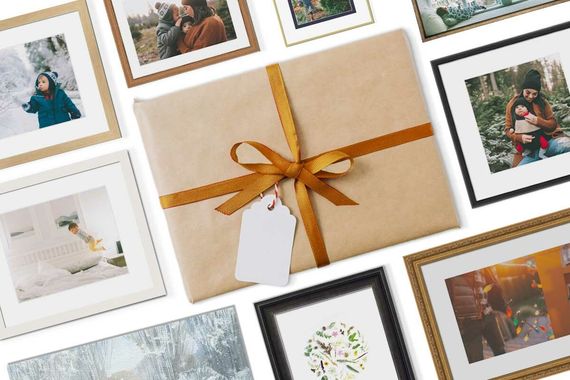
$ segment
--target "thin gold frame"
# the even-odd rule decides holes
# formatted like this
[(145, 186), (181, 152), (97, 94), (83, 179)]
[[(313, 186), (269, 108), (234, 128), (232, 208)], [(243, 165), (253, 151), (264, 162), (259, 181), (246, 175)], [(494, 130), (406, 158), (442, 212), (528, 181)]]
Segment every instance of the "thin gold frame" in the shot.
[[(441, 246), (404, 257), (404, 259), (424, 328), (439, 379), (454, 379), (447, 357), (427, 288), (422, 272), (422, 266), (450, 258), (479, 249), (566, 224), (570, 223), (570, 209), (561, 211), (495, 230)], [(527, 368), (494, 378), (496, 380), (513, 380), (518, 379), (531, 380), (570, 370), (570, 356)]]
[(77, 1), (0, 21), (0, 32), (13, 28), (76, 12), (79, 14), (80, 19), (95, 78), (98, 85), (99, 94), (105, 114), (109, 130), (105, 132), (71, 141), (54, 145), (9, 157), (0, 160), (0, 169), (9, 167), (96, 144), (120, 138), (121, 134), (108, 85), (91, 21), (88, 7), (85, 0), (77, 0)]
[(554, 0), (549, 3), (534, 6), (511, 13), (475, 23), (455, 29), (442, 32), (432, 36), (426, 36), (425, 30), (418, 4), (417, 4), (419, 0), (411, 0), (413, 4), (414, 10), (420, 33), (423, 42), (427, 42), (436, 39), (468, 30), (506, 19), (512, 17), (520, 15), (537, 10), (560, 4), (570, 0)]
[[(293, 43), (289, 43), (285, 34), (283, 26), (283, 22), (277, 4), (277, 0), (273, 0), (274, 6), (277, 16), (280, 28), (281, 34), (286, 46), (289, 47), (315, 40), (325, 37), (344, 32), (362, 27), (368, 25), (374, 24), (375, 20), (371, 5), (370, 0), (366, 0), (367, 7), (371, 20), (367, 22), (350, 27), (337, 30), (317, 36), (298, 41)], [(285, 1), (291, 1), (289, 0), (282, 0)]]
[(134, 78), (133, 74), (128, 58), (122, 36), (117, 19), (113, 4), (113, 0), (104, 0), (104, 3), (121, 63), (126, 81), (129, 88), (165, 78), (182, 73), (214, 64), (259, 51), (259, 45), (248, 6), (246, 0), (238, 0), (239, 5), (249, 43), (249, 46), (233, 51), (210, 57), (196, 62), (192, 62), (144, 76), (138, 78)]

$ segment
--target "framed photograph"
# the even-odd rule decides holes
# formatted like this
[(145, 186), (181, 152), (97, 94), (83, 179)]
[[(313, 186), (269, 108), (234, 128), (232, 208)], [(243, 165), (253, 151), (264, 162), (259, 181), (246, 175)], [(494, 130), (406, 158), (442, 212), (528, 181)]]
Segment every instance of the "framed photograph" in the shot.
[(114, 337), (72, 348), (9, 364), (8, 371), (11, 380), (41, 379), (46, 380), (77, 379), (132, 379), (145, 380), (168, 379), (177, 380), (190, 379), (222, 379), (253, 380), (252, 374), (235, 307), (228, 307), (223, 309), (217, 310)]
[(121, 137), (112, 101), (85, 0), (79, 0), (63, 5), (5, 20), (0, 21), (0, 169)]
[(570, 268), (565, 263), (570, 234), (570, 209), (538, 218), (405, 257), (405, 261), (440, 379), (536, 379), (570, 369), (570, 358), (568, 350), (570, 343), (570, 310), (569, 287)]
[(0, 185), (0, 339), (6, 338), (133, 303), (164, 295), (165, 290), (128, 155), (124, 153), (118, 153)]
[(154, 1), (126, 0), (104, 0), (128, 87), (135, 86), (258, 51), (259, 47), (246, 0), (176, 0)]
[(560, 45), (558, 41), (570, 38), (570, 22), (504, 41), (433, 61), (432, 65), (472, 206), (476, 207), (565, 181), (570, 177), (570, 142), (570, 95), (568, 83), (570, 72), (570, 45)]
[(469, 29), (549, 6), (561, 3), (568, 0), (412, 0), (423, 42)]
[(255, 305), (274, 373), (277, 380), (294, 379), (320, 380), (325, 379), (415, 379), (407, 353), (404, 340), (383, 268), (379, 268), (260, 302)]
[(286, 45), (291, 46), (322, 37), (374, 23), (374, 19), (369, 0), (274, 0), (279, 19), (282, 32)]

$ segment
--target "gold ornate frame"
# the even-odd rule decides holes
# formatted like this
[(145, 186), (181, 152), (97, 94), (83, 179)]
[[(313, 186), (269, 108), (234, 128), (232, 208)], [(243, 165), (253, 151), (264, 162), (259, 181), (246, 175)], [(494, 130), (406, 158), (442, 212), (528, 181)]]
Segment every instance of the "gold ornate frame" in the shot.
[(249, 46), (241, 49), (225, 53), (198, 61), (189, 63), (169, 69), (164, 70), (138, 78), (134, 78), (128, 59), (126, 50), (118, 23), (116, 13), (113, 6), (112, 0), (104, 0), (104, 3), (123, 70), (128, 87), (133, 87), (196, 69), (259, 51), (259, 44), (254, 29), (252, 20), (246, 0), (238, 0), (238, 2), (243, 19), (249, 42)]
[(35, 150), (6, 158), (0, 160), (0, 169), (24, 163), (62, 153), (111, 140), (120, 138), (121, 134), (116, 114), (113, 105), (112, 99), (91, 21), (87, 4), (85, 0), (78, 0), (66, 4), (0, 21), (0, 34), (5, 30), (18, 27), (75, 12), (79, 14), (96, 81), (98, 85), (99, 93), (109, 129), (105, 132), (71, 141)]
[[(570, 209), (561, 211), (502, 228), (434, 248), (410, 255), (404, 258), (424, 328), (432, 354), (439, 379), (454, 379), (445, 351), (439, 328), (437, 324), (428, 291), (422, 271), (422, 266), (454, 257), (472, 251), (559, 226), (570, 223)], [(535, 379), (570, 370), (570, 356), (524, 369), (495, 378), (496, 380)]]
[(429, 41), (446, 36), (485, 25), (519, 15), (548, 7), (565, 2), (569, 0), (554, 0), (549, 3), (534, 6), (524, 9), (500, 16), (499, 16), (475, 23), (449, 31), (442, 32), (432, 36), (426, 36), (424, 26), (418, 4), (418, 0), (410, 0), (412, 1), (418, 26), (420, 30), (420, 34), (423, 42)]

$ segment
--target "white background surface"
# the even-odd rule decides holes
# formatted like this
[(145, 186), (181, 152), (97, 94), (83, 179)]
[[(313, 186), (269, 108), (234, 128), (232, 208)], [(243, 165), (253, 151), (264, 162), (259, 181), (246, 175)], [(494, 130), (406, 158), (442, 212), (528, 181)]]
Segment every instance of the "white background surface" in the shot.
[[(249, 4), (262, 51), (254, 54), (131, 89), (127, 89), (102, 0), (90, 0), (92, 18), (123, 133), (122, 139), (1, 171), (0, 178), (5, 181), (122, 149), (130, 150), (168, 292), (166, 297), (106, 313), (0, 342), (0, 379), (7, 379), (7, 363), (199, 313), (235, 304), (239, 315), (254, 375), (259, 380), (273, 379), (272, 372), (253, 306), (255, 302), (385, 264), (411, 358), (418, 379), (436, 379), (436, 374), (402, 257), (418, 251), (558, 210), (570, 207), (570, 184), (564, 184), (477, 209), (471, 209), (445, 117), (430, 65), (430, 60), (570, 20), (570, 2), (558, 5), (425, 43), (421, 41), (411, 0), (371, 0), (376, 24), (285, 49), (272, 0), (250, 0)], [(151, 97), (242, 72), (278, 61), (310, 53), (397, 28), (404, 28), (408, 33), (420, 79), (457, 206), (462, 228), (406, 243), (316, 269), (293, 275), (287, 288), (255, 286), (192, 305), (187, 301), (166, 224), (148, 165), (132, 108), (133, 99)], [(0, 0), (1, 17), (5, 18), (62, 3), (62, 0), (36, 0), (16, 1)], [(569, 379), (570, 374), (565, 372), (550, 379)]]

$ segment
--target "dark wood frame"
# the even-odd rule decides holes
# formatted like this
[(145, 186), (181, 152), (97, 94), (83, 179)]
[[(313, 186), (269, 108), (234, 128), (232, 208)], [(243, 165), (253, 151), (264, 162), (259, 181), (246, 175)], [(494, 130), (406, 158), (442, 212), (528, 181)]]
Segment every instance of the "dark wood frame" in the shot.
[(387, 279), (383, 267), (375, 269), (308, 288), (256, 303), (255, 306), (274, 374), (277, 380), (294, 379), (287, 364), (286, 353), (279, 336), (279, 331), (276, 319), (276, 314), (285, 311), (308, 306), (312, 304), (367, 288), (372, 288), (388, 342), (396, 371), (400, 380), (411, 380), (415, 378), (410, 360), (407, 353), (405, 342), (398, 320), (396, 310), (391, 296)]
[(538, 190), (568, 181), (570, 178), (570, 174), (540, 183), (486, 198), (482, 199), (477, 199), (474, 192), (472, 180), (469, 173), (460, 140), (457, 131), (457, 127), (454, 121), (449, 101), (444, 87), (443, 80), (439, 67), (440, 65), (501, 48), (528, 40), (564, 30), (570, 29), (570, 22), (564, 23), (505, 40), (434, 60), (431, 63), (432, 68), (452, 137), (458, 159), (471, 204), (473, 208), (486, 205), (530, 192)]
[(423, 42), (429, 41), (446, 36), (485, 25), (512, 17), (520, 15), (540, 9), (566, 2), (567, 0), (554, 0), (549, 3), (534, 6), (500, 16), (478, 22), (455, 29), (446, 31), (432, 36), (426, 36), (423, 22), (421, 18), (421, 14), (417, 2), (422, 0), (412, 0), (417, 22), (420, 30), (420, 34)]
[(138, 78), (134, 78), (129, 62), (113, 5), (112, 0), (104, 0), (105, 6), (124, 74), (128, 87), (133, 87), (196, 69), (259, 51), (259, 46), (252, 20), (246, 0), (237, 0), (240, 8), (248, 38), (249, 46), (244, 48), (229, 52), (194, 62), (189, 63), (169, 69), (164, 70)]
[[(437, 322), (422, 269), (423, 266), (452, 258), (460, 255), (505, 242), (531, 234), (543, 231), (570, 223), (570, 209), (561, 211), (519, 223), (423, 251), (404, 257), (404, 259), (423, 325), (439, 379), (444, 380), (450, 380), (454, 378), (450, 366), (442, 338), (445, 331), (438, 326)], [(553, 375), (562, 372), (570, 370), (570, 356), (561, 358), (531, 367), (525, 368), (494, 378), (494, 380), (531, 380)]]

